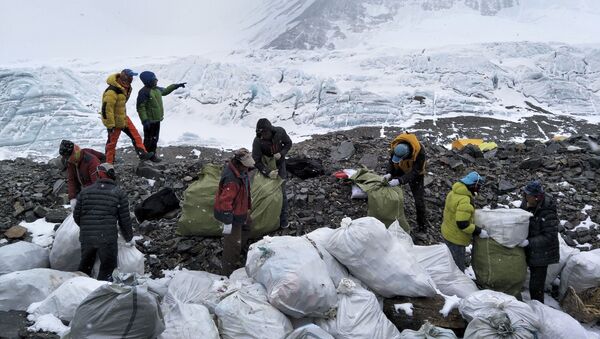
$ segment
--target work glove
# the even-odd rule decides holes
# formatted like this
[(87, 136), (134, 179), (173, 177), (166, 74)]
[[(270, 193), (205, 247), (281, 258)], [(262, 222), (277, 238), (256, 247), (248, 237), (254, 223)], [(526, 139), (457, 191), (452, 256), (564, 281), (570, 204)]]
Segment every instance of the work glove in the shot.
[(479, 235), (479, 238), (484, 239), (489, 238), (489, 235), (485, 229), (481, 229), (481, 231)]
[(151, 124), (151, 121), (150, 120), (146, 120), (142, 122), (143, 127), (145, 128), (149, 128)]
[(125, 246), (128, 247), (135, 247), (135, 245), (136, 245), (134, 240), (133, 239), (125, 243)]
[(222, 233), (223, 235), (227, 235), (231, 234), (232, 230), (232, 224), (223, 224), (223, 229)]
[(276, 153), (272, 156), (277, 160), (281, 159), (281, 155), (280, 153)]
[(186, 82), (182, 83), (176, 84), (176, 88), (185, 88)]
[(389, 181), (391, 179), (392, 175), (393, 174), (388, 173), (384, 175), (383, 178), (384, 180)]
[(113, 133), (115, 129), (114, 127), (110, 128), (107, 128), (107, 131), (109, 135)]
[(70, 201), (70, 205), (71, 209), (74, 209), (77, 201), (76, 199), (71, 199)]
[(529, 243), (528, 239), (524, 239), (523, 241), (518, 244), (518, 247), (525, 247), (529, 245)]
[(276, 179), (278, 176), (278, 170), (274, 170), (270, 172), (269, 173), (269, 178), (274, 179)]
[(389, 181), (388, 184), (390, 187), (394, 187), (399, 185), (400, 183), (398, 179), (393, 179)]

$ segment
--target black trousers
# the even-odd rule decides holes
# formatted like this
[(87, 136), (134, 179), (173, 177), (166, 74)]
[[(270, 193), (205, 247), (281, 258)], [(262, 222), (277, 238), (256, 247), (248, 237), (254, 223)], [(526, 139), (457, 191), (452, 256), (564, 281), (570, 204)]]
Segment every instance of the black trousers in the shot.
[(424, 175), (419, 175), (414, 180), (409, 182), (409, 186), (411, 190), (415, 202), (416, 214), (416, 220), (418, 228), (417, 231), (421, 232), (425, 232), (426, 222), (426, 209), (424, 195), (425, 188), (424, 183)]
[(548, 265), (544, 266), (529, 266), (530, 273), (530, 277), (529, 288), (531, 300), (537, 300), (542, 303), (544, 303), (544, 288)]
[(444, 241), (446, 245), (449, 249), (452, 255), (453, 259), (455, 263), (462, 272), (464, 272), (466, 268), (465, 257), (466, 259), (466, 250), (465, 246), (456, 245), (456, 244), (450, 242), (445, 239), (444, 240)]
[(143, 128), (144, 132), (144, 136), (143, 143), (145, 147), (147, 152), (156, 152), (157, 144), (159, 139), (160, 127), (160, 121), (155, 121), (157, 122), (152, 122)]
[(117, 265), (118, 248), (116, 240), (114, 243), (96, 244), (89, 244), (85, 242), (82, 242), (81, 247), (81, 259), (79, 267), (79, 271), (80, 271), (90, 276), (97, 256), (100, 258), (100, 268), (98, 274), (97, 280), (112, 281), (112, 274)]

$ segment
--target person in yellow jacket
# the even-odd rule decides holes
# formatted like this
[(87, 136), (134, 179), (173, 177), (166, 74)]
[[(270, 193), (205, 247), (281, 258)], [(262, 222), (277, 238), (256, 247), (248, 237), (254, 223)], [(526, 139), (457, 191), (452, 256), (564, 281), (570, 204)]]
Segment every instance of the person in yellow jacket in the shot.
[(125, 69), (118, 73), (110, 75), (107, 80), (108, 87), (104, 92), (102, 100), (101, 115), (103, 124), (107, 129), (108, 135), (105, 152), (106, 154), (106, 162), (112, 164), (114, 162), (116, 146), (121, 132), (123, 132), (130, 137), (137, 153), (141, 160), (147, 160), (153, 157), (154, 154), (147, 151), (137, 130), (129, 118), (126, 113), (126, 103), (132, 91), (131, 84), (136, 73), (129, 69)]
[(417, 233), (422, 233), (426, 232), (426, 208), (424, 196), (425, 190), (424, 180), (426, 160), (426, 155), (425, 150), (415, 135), (410, 133), (402, 133), (395, 138), (390, 145), (390, 156), (388, 164), (388, 172), (384, 177), (387, 181), (389, 186), (395, 186), (403, 184), (408, 184), (411, 190), (415, 203), (416, 213)]
[(457, 266), (463, 271), (465, 270), (465, 247), (469, 245), (472, 241), (472, 236), (478, 236), (481, 238), (488, 238), (488, 234), (485, 230), (478, 227), (473, 223), (473, 218), (475, 209), (472, 200), (473, 196), (477, 193), (484, 182), (485, 178), (480, 176), (477, 172), (472, 171), (453, 185), (445, 200), (445, 207), (443, 213), (443, 222), (441, 228), (442, 235), (450, 251)]

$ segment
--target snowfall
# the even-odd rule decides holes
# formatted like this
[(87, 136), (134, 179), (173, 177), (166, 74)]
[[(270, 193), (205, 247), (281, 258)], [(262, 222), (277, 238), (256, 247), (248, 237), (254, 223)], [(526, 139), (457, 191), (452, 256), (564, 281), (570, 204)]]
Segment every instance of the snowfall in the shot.
[[(363, 126), (411, 126), (417, 121), (462, 115), (477, 115), (512, 121), (535, 114), (572, 117), (594, 123), (600, 123), (600, 0), (536, 0), (504, 1), (508, 6), (496, 8), (491, 14), (465, 5), (470, 1), (364, 0), (351, 4), (359, 7), (358, 18), (336, 10), (341, 2), (312, 0), (285, 1), (279, 0), (177, 1), (55, 1), (35, 0), (4, 5), (0, 16), (0, 159), (27, 157), (41, 162), (55, 157), (61, 139), (70, 139), (85, 147), (103, 149), (107, 133), (98, 114), (107, 76), (124, 68), (155, 71), (162, 86), (186, 81), (187, 86), (164, 98), (165, 115), (159, 145), (192, 145), (224, 148), (249, 147), (257, 119), (264, 117), (285, 128), (296, 142), (320, 133)], [(302, 41), (303, 49), (284, 47), (292, 33), (316, 21), (327, 22), (314, 33), (323, 43), (315, 46), (313, 40)], [(52, 245), (54, 225), (40, 221), (22, 224), (33, 234), (33, 242), (45, 248)], [(136, 77), (126, 110), (140, 131), (141, 123), (135, 112), (135, 97), (142, 84)], [(65, 326), (53, 317), (43, 317), (37, 327), (63, 334)], [(309, 9), (323, 6), (322, 17), (316, 19)], [(402, 304), (397, 309), (408, 314), (413, 313), (411, 304)], [(564, 126), (564, 135), (578, 133), (569, 126)], [(436, 3), (441, 7), (425, 10), (423, 4)], [(479, 6), (502, 1), (478, 0)], [(594, 223), (590, 219), (578, 227), (588, 227)], [(129, 141), (122, 138), (119, 146), (129, 146)], [(556, 301), (548, 306), (560, 309)]]

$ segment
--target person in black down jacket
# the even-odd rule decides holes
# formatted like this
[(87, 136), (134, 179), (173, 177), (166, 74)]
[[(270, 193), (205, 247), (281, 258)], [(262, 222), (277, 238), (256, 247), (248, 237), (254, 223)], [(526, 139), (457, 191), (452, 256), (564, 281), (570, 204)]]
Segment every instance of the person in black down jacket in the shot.
[[(287, 208), (286, 181), (287, 175), (285, 158), (292, 146), (292, 142), (284, 128), (273, 126), (267, 118), (262, 118), (258, 120), (256, 127), (256, 136), (253, 141), (252, 152), (252, 156), (255, 162), (255, 168), (263, 175), (275, 180), (279, 175), (283, 180), (282, 187), (283, 201), (282, 208), (280, 214), (280, 228), (288, 228)], [(277, 170), (269, 170), (263, 162), (263, 156), (270, 158), (276, 159)]]
[(539, 181), (535, 180), (528, 183), (523, 190), (524, 192), (524, 198), (520, 207), (534, 214), (530, 219), (528, 238), (518, 245), (524, 247), (530, 272), (530, 280), (529, 289), (532, 300), (537, 300), (544, 303), (544, 287), (548, 265), (558, 263), (560, 258), (558, 235), (558, 228), (559, 222), (555, 203), (550, 195), (544, 193), (544, 189)]
[(132, 238), (133, 234), (130, 217), (129, 206), (127, 195), (116, 185), (114, 169), (110, 163), (103, 163), (97, 167), (99, 179), (93, 184), (85, 188), (79, 193), (73, 214), (74, 219), (80, 228), (81, 256), (79, 271), (90, 275), (97, 255), (101, 262), (97, 280), (112, 281), (112, 272), (117, 266), (118, 247), (117, 242), (118, 234), (117, 223), (128, 246), (133, 246)]

